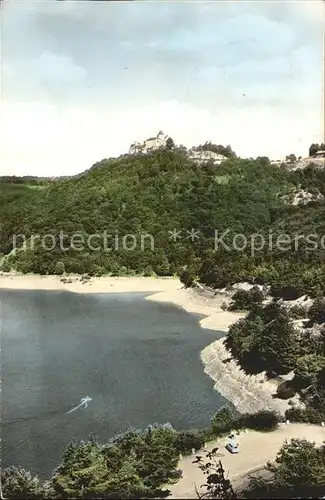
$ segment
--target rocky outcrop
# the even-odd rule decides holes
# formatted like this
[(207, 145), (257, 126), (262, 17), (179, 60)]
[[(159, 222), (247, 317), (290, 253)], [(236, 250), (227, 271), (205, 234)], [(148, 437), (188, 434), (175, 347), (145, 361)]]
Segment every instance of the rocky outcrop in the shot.
[(228, 159), (224, 155), (218, 154), (212, 151), (206, 151), (191, 149), (188, 153), (188, 157), (195, 162), (200, 165), (207, 162), (212, 163), (215, 165), (219, 165), (224, 161)]
[(226, 348), (224, 344), (224, 339), (220, 339), (207, 346), (201, 353), (201, 358), (204, 365), (204, 371), (214, 382), (214, 389), (234, 405), (239, 412), (244, 413), (254, 413), (263, 410), (275, 411), (284, 416), (285, 410), (293, 406), (301, 406), (298, 396), (291, 398), (291, 403), (287, 400), (282, 400), (275, 397), (280, 380), (268, 380), (264, 372), (254, 375), (249, 375), (244, 372)]
[(136, 141), (130, 146), (129, 150), (129, 154), (146, 154), (149, 152), (165, 147), (169, 136), (165, 134), (161, 131), (159, 131), (156, 137), (152, 137), (147, 139), (142, 143)]

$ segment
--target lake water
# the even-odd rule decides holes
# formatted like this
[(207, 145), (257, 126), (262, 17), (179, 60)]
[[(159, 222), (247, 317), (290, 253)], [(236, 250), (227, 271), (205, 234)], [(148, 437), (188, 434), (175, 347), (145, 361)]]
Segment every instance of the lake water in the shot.
[[(213, 381), (204, 373), (199, 351), (223, 334), (201, 329), (198, 323), (199, 318), (171, 305), (144, 300), (145, 294), (74, 294), (67, 292), (27, 291), (0, 291), (1, 309), (1, 445), (2, 466), (20, 465), (45, 478), (59, 464), (61, 455), (69, 440), (80, 441), (94, 434), (104, 441), (113, 435), (130, 427), (145, 428), (148, 424), (169, 422), (177, 429), (194, 428), (208, 423), (210, 418), (225, 401), (213, 388)], [(88, 408), (66, 413), (87, 396), (93, 398)]]

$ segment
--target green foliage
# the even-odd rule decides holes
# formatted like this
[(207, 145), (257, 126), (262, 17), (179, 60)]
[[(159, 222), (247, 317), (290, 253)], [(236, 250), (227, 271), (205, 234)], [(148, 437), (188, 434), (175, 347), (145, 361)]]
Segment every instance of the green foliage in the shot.
[(254, 287), (250, 290), (239, 290), (234, 294), (232, 298), (232, 302), (229, 307), (229, 311), (246, 310), (251, 310), (255, 304), (261, 304), (264, 298), (263, 294), (258, 287)]
[(309, 423), (314, 424), (320, 424), (323, 420), (325, 423), (325, 413), (323, 414), (311, 407), (305, 409), (301, 408), (289, 408), (285, 413), (285, 417), (291, 422)]
[(275, 464), (269, 464), (268, 469), (273, 475), (273, 481), (275, 485), (285, 491), (288, 490), (295, 494), (299, 493), (299, 497), (309, 496), (310, 492), (325, 484), (325, 447), (317, 448), (314, 443), (309, 442), (306, 440), (292, 439), (290, 443), (285, 443), (280, 450), (277, 455)]
[(52, 494), (55, 498), (94, 498), (98, 497), (113, 498), (144, 498), (158, 492), (159, 488), (173, 479), (175, 475), (179, 452), (188, 453), (194, 447), (201, 448), (201, 440), (193, 433), (178, 433), (167, 425), (165, 426), (151, 426), (144, 431), (130, 430), (123, 434), (116, 436), (106, 445), (102, 445), (93, 439), (78, 445), (70, 443), (64, 453), (62, 463), (56, 470), (50, 482), (50, 487)]
[(219, 409), (217, 413), (212, 417), (211, 422), (211, 427), (213, 432), (217, 435), (221, 435), (228, 432), (234, 428), (235, 420), (236, 422), (235, 416), (231, 409), (227, 406), (223, 406), (223, 407)]
[[(24, 234), (29, 244), (33, 235), (40, 237), (33, 247), (10, 256), (10, 266), (22, 272), (54, 273), (58, 262), (62, 262), (67, 273), (111, 274), (115, 275), (142, 274), (149, 269), (161, 276), (173, 275), (186, 266), (201, 282), (214, 287), (223, 287), (242, 280), (245, 276), (271, 285), (274, 290), (283, 290), (289, 285), (295, 289), (297, 294), (308, 294), (314, 297), (325, 294), (325, 280), (324, 251), (320, 248), (310, 251), (307, 241), (303, 239), (295, 246), (294, 239), (297, 234), (325, 234), (324, 204), (320, 201), (303, 206), (291, 206), (284, 202), (283, 195), (296, 189), (315, 189), (325, 194), (325, 171), (312, 167), (297, 171), (289, 171), (270, 165), (263, 156), (255, 160), (237, 158), (231, 148), (207, 143), (198, 148), (212, 150), (229, 158), (218, 167), (210, 166), (199, 168), (188, 159), (182, 148), (163, 149), (146, 155), (125, 155), (117, 159), (103, 160), (75, 178), (43, 182), (42, 189), (31, 189), (27, 183), (0, 183), (1, 210), (0, 219), (2, 230), (0, 237), (0, 252), (6, 255), (13, 250), (13, 235)], [(244, 234), (247, 239), (257, 232), (268, 243), (253, 253), (249, 244), (240, 252), (233, 247), (232, 240), (237, 233)], [(270, 232), (274, 243), (284, 232), (294, 241), (287, 252), (274, 245), (271, 252), (268, 245)], [(55, 236), (57, 245), (52, 249), (45, 249), (41, 239), (46, 235)], [(130, 249), (123, 248), (123, 237), (132, 233), (136, 239), (136, 246)], [(79, 248), (72, 248), (71, 239), (76, 234), (86, 242)], [(200, 237), (193, 241), (186, 237), (186, 230), (199, 229)], [(215, 230), (221, 235), (230, 229), (224, 244), (216, 245)], [(182, 229), (182, 237), (175, 242), (169, 238), (174, 228)], [(154, 240), (154, 249), (148, 237), (143, 246), (140, 238), (150, 234)], [(64, 235), (64, 250), (59, 246), (60, 234)], [(105, 247), (104, 234), (109, 235)], [(94, 235), (90, 246), (88, 238)]]
[(244, 493), (244, 498), (321, 498), (324, 492), (325, 476), (325, 446), (316, 447), (315, 444), (304, 439), (292, 439), (291, 442), (285, 442), (279, 451), (274, 463), (268, 463), (266, 468), (271, 475), (269, 478), (262, 477), (252, 478), (249, 487)]
[(198, 450), (201, 448), (205, 441), (200, 435), (199, 433), (189, 432), (178, 432), (176, 436), (174, 445), (179, 453), (186, 454), (190, 453), (193, 449)]
[(316, 323), (320, 324), (325, 323), (325, 298), (323, 297), (315, 300), (310, 308), (308, 312), (308, 316), (312, 323)]
[(260, 156), (256, 158), (256, 162), (257, 160), (261, 165), (265, 167), (270, 166), (270, 159), (268, 157), (264, 156)]
[(295, 361), (300, 349), (299, 342), (290, 321), (287, 311), (274, 304), (270, 304), (264, 308), (260, 306), (254, 308), (246, 318), (239, 321), (230, 327), (226, 341), (226, 345), (240, 362), (243, 367), (249, 372), (257, 372), (265, 370), (268, 372), (285, 373), (289, 371), (295, 367)]
[(197, 463), (200, 469), (206, 477), (206, 482), (202, 485), (205, 491), (201, 492), (197, 490), (197, 496), (201, 499), (205, 498), (212, 499), (224, 499), (233, 500), (237, 498), (231, 483), (230, 480), (225, 477), (225, 471), (221, 461), (216, 459), (218, 448), (214, 448), (211, 452), (207, 452), (203, 460), (203, 456), (197, 456), (195, 461), (192, 463)]
[(307, 354), (299, 358), (296, 362), (295, 375), (297, 380), (302, 386), (317, 385), (319, 375), (325, 367), (325, 356), (320, 355), (316, 354)]
[(22, 499), (22, 498), (35, 499), (41, 499), (43, 496), (42, 488), (37, 477), (33, 477), (31, 473), (20, 467), (11, 467), (1, 470), (1, 485), (3, 498)]
[(190, 270), (186, 269), (182, 271), (179, 276), (180, 281), (187, 287), (191, 287), (193, 285), (194, 281), (194, 277)]
[(295, 154), (291, 154), (286, 156), (286, 161), (293, 162), (295, 162), (297, 159)]
[(211, 151), (217, 154), (223, 155), (224, 156), (228, 158), (236, 158), (236, 154), (235, 153), (232, 149), (230, 145), (226, 146), (213, 144), (211, 141), (207, 141), (202, 145), (200, 145), (194, 148), (197, 151)]
[(296, 306), (291, 307), (289, 313), (291, 318), (295, 320), (300, 319), (304, 319), (306, 316), (306, 311), (303, 307), (299, 306), (296, 305)]
[(166, 142), (166, 149), (170, 150), (175, 149), (175, 144), (172, 138), (170, 137), (169, 137)]
[(271, 431), (276, 429), (278, 425), (279, 419), (276, 413), (271, 411), (265, 410), (252, 414), (238, 414), (234, 412), (228, 407), (224, 406), (215, 414), (211, 420), (211, 428), (215, 436), (220, 436), (236, 429), (238, 430), (246, 428), (249, 429), (263, 431)]
[(63, 262), (61, 261), (57, 261), (55, 264), (53, 271), (53, 274), (60, 275), (64, 274), (65, 272), (65, 266)]
[(254, 414), (248, 414), (241, 417), (240, 421), (242, 422), (242, 426), (253, 430), (262, 431), (266, 432), (275, 430), (278, 426), (279, 419), (275, 412), (270, 411), (266, 410), (262, 410)]
[(320, 146), (318, 143), (316, 144), (313, 143), (310, 147), (309, 150), (309, 156), (311, 157), (315, 156), (316, 153), (321, 150), (325, 150), (325, 145), (323, 142)]

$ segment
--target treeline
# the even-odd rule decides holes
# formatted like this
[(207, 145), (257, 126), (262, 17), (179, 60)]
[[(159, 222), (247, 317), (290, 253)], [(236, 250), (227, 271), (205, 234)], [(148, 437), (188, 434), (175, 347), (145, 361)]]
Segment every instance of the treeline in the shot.
[(45, 185), (51, 182), (53, 182), (56, 180), (63, 179), (66, 177), (49, 177), (27, 176), (17, 176), (13, 175), (15, 176), (0, 176), (0, 184), (13, 184), (18, 185), (16, 184), (38, 185)]
[(207, 141), (203, 144), (192, 148), (196, 151), (211, 151), (217, 154), (223, 155), (227, 158), (235, 158), (237, 157), (236, 153), (232, 150), (231, 146), (229, 145), (226, 146), (213, 144), (211, 141)]
[(28, 471), (18, 467), (4, 468), (1, 473), (2, 485), (2, 492), (5, 498), (61, 498), (153, 498), (166, 497), (168, 493), (168, 485), (178, 480), (181, 474), (177, 467), (180, 454), (184, 455), (191, 454), (193, 449), (197, 451), (201, 449), (205, 442), (214, 440), (234, 429), (248, 428), (263, 431), (273, 431), (278, 425), (278, 417), (271, 412), (261, 412), (250, 415), (240, 415), (226, 407), (222, 407), (211, 420), (210, 425), (197, 431), (176, 431), (170, 424), (154, 425), (142, 430), (129, 429), (127, 432), (116, 435), (106, 443), (101, 443), (94, 437), (79, 444), (69, 443), (64, 452), (61, 464), (55, 469), (51, 478), (42, 483)]
[(70, 442), (64, 451), (61, 463), (54, 471), (51, 478), (42, 482), (29, 471), (19, 467), (2, 468), (1, 473), (2, 494), (4, 498), (52, 499), (93, 498), (111, 499), (166, 498), (170, 492), (167, 486), (181, 479), (182, 471), (177, 468), (180, 454), (192, 454), (193, 449), (197, 452), (195, 461), (202, 472), (202, 482), (209, 486), (206, 498), (230, 499), (243, 498), (295, 498), (303, 496), (310, 498), (319, 498), (324, 491), (325, 463), (325, 449), (307, 441), (294, 439), (289, 443), (285, 443), (279, 451), (275, 463), (265, 465), (269, 473), (267, 477), (253, 477), (243, 491), (235, 491), (226, 476), (221, 461), (217, 460), (218, 444), (205, 458), (200, 454), (204, 443), (239, 429), (250, 428), (266, 432), (275, 430), (278, 425), (278, 419), (274, 413), (264, 411), (251, 415), (235, 415), (228, 407), (222, 407), (212, 419), (210, 427), (194, 432), (175, 431), (170, 424), (149, 426), (146, 430), (131, 430), (113, 437), (108, 443), (101, 443), (94, 437), (79, 444)]
[[(297, 294), (323, 295), (325, 287), (325, 251), (319, 239), (325, 233), (324, 202), (316, 194), (325, 195), (325, 170), (310, 167), (290, 172), (285, 169), (269, 165), (265, 158), (243, 160), (233, 156), (219, 166), (208, 164), (198, 167), (178, 148), (140, 156), (125, 156), (119, 159), (104, 160), (77, 178), (58, 181), (40, 189), (28, 189), (20, 196), (12, 196), (12, 190), (8, 184), (0, 184), (3, 205), (0, 218), (1, 225), (0, 250), (4, 257), (12, 252), (14, 235), (24, 234), (28, 244), (34, 234), (40, 238), (33, 245), (2, 260), (2, 270), (7, 271), (12, 268), (24, 273), (51, 274), (71, 273), (97, 275), (105, 274), (118, 275), (138, 274), (166, 276), (183, 273), (185, 267), (192, 276), (213, 287), (222, 287), (245, 279), (257, 279), (280, 289), (289, 284), (295, 288)], [(66, 248), (73, 235), (80, 235), (81, 241), (86, 241), (93, 234), (103, 235), (105, 231), (112, 236), (113, 249), (104, 250), (100, 235), (96, 241), (97, 248)], [(315, 201), (306, 204), (292, 205), (285, 200), (296, 190), (305, 190), (315, 195)], [(267, 243), (252, 253), (251, 238), (257, 232)], [(291, 243), (285, 248), (275, 243), (285, 232)], [(154, 249), (148, 238), (141, 247), (141, 235), (150, 234), (154, 239)], [(65, 250), (60, 247), (60, 232), (65, 234)], [(311, 232), (317, 240), (311, 244), (306, 238)], [(132, 234), (129, 238), (127, 247), (123, 246), (123, 236)], [(180, 231), (180, 237), (171, 238), (173, 230)], [(248, 242), (245, 248), (242, 244), (243, 238), (237, 234), (244, 235)], [(224, 231), (228, 232), (222, 242), (217, 241)], [(197, 231), (198, 237), (190, 237), (191, 230)], [(273, 239), (273, 247), (269, 245), (270, 234)], [(41, 244), (44, 236), (47, 246)]]
[(320, 144), (316, 143), (312, 143), (309, 149), (309, 156), (311, 157), (315, 156), (318, 151), (325, 151), (325, 145), (324, 143)]

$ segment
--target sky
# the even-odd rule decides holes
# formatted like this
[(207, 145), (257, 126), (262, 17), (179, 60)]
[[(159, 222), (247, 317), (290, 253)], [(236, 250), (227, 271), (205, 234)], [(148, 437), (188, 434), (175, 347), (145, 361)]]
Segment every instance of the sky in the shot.
[(307, 157), (310, 143), (324, 141), (323, 50), (325, 3), (311, 0), (283, 1), (186, 1), (126, 2), (5, 0), (1, 5), (1, 101), (0, 124), (0, 175), (37, 175), (48, 176), (69, 175), (81, 172), (102, 159), (127, 153), (131, 143), (156, 135), (160, 129), (170, 135), (176, 143), (190, 147), (209, 141), (230, 146), (242, 157), (268, 156), (275, 160), (292, 153)]

